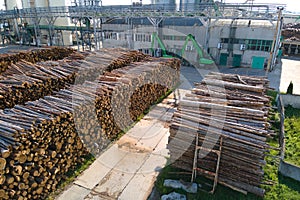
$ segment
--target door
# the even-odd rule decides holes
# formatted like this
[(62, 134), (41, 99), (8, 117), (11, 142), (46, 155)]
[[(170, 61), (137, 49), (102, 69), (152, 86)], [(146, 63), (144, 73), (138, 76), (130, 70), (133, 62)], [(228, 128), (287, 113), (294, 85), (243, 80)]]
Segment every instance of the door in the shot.
[(226, 66), (227, 65), (227, 61), (228, 55), (227, 53), (221, 53), (220, 56), (220, 62), (219, 62), (221, 66)]
[(264, 69), (264, 67), (265, 57), (263, 57), (253, 56), (252, 59), (252, 68), (255, 69)]
[(236, 67), (240, 67), (241, 65), (242, 55), (240, 54), (234, 54), (233, 57), (233, 61), (232, 66)]

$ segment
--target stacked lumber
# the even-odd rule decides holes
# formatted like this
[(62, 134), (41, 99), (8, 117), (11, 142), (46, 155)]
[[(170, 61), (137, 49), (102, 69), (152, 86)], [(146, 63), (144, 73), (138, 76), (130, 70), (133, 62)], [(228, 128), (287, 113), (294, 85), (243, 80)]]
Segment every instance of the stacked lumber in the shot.
[(0, 59), (0, 73), (6, 71), (6, 70), (11, 64), (16, 63), (22, 60), (33, 63), (50, 60), (59, 60), (69, 56), (70, 55), (75, 52), (75, 50), (70, 48), (52, 47), (48, 47), (46, 48), (42, 48), (25, 51), (11, 52), (12, 53), (1, 54)]
[[(249, 192), (260, 196), (264, 196), (264, 190), (259, 187), (261, 185), (264, 173), (263, 168), (265, 164), (265, 153), (269, 151), (269, 146), (266, 142), (267, 138), (272, 136), (273, 133), (268, 129), (270, 125), (267, 120), (269, 108), (269, 97), (265, 95), (269, 83), (266, 77), (261, 77), (241, 76), (230, 74), (210, 73), (205, 77), (201, 83), (196, 83), (190, 94), (186, 95), (180, 103), (178, 109), (173, 116), (170, 128), (170, 134), (168, 147), (170, 151), (172, 165), (181, 169), (193, 172), (194, 168), (197, 173), (214, 180), (216, 176), (219, 183), (245, 193)], [(218, 166), (218, 152), (220, 152), (220, 160)], [(199, 151), (195, 155), (196, 146), (198, 146)]]
[(104, 49), (100, 51), (87, 53), (85, 52), (75, 52), (62, 60), (54, 61), (48, 61), (33, 63), (22, 60), (10, 65), (5, 72), (0, 75), (0, 109), (11, 108), (15, 105), (24, 103), (30, 101), (36, 100), (64, 88), (69, 84), (79, 84), (86, 80), (93, 80), (105, 71), (110, 71), (124, 66), (135, 61), (140, 61), (147, 58), (147, 56), (137, 51), (128, 51), (124, 49)]
[[(147, 62), (136, 62), (122, 68), (105, 72), (94, 81), (86, 81), (82, 84), (72, 85), (55, 93), (51, 96), (46, 96), (38, 100), (25, 103), (25, 105), (17, 105), (10, 109), (6, 109), (0, 112), (0, 148), (1, 152), (0, 159), (0, 199), (43, 199), (51, 192), (56, 189), (58, 183), (65, 178), (65, 173), (83, 161), (83, 157), (91, 152), (96, 154), (102, 151), (117, 135), (122, 129), (116, 119), (126, 119), (120, 124), (127, 127), (148, 107), (169, 89), (173, 88), (179, 80), (179, 67), (180, 63), (177, 59), (149, 58)], [(125, 121), (128, 117), (125, 109), (128, 109), (131, 121)]]

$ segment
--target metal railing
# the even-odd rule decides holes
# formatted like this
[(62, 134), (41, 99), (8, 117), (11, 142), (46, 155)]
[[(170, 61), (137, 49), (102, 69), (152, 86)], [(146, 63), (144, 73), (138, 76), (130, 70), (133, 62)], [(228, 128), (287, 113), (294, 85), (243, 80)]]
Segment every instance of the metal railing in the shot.
[[(99, 17), (106, 17), (111, 16), (115, 17), (132, 16), (142, 16), (146, 17), (165, 16), (182, 16), (186, 17), (209, 16), (216, 16), (217, 13), (224, 13), (224, 10), (234, 10), (245, 13), (249, 13), (251, 11), (255, 11), (256, 16), (259, 18), (259, 16), (265, 17), (268, 13), (276, 12), (276, 10), (271, 10), (269, 5), (251, 5), (229, 4), (218, 4), (210, 3), (204, 3), (202, 4), (184, 4), (179, 7), (175, 4), (150, 4), (137, 6), (129, 5), (105, 6), (76, 6), (62, 7), (64, 6), (56, 7), (41, 7), (18, 9), (11, 10), (5, 11), (0, 12), (0, 19), (12, 19), (18, 17), (28, 18), (37, 17), (53, 16), (58, 17), (83, 17), (81, 16), (90, 17), (96, 16)], [(236, 13), (232, 12), (233, 17)]]

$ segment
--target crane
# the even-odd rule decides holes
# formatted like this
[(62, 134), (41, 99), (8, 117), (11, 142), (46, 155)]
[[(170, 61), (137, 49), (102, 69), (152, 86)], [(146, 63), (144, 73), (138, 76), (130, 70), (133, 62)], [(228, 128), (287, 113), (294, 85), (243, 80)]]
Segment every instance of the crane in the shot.
[(153, 32), (152, 35), (151, 41), (152, 40), (151, 46), (151, 50), (153, 54), (155, 53), (154, 46), (155, 39), (157, 41), (159, 45), (162, 52), (162, 57), (171, 58), (173, 57), (169, 55), (168, 56), (165, 45), (164, 44), (161, 40), (156, 32)]
[(181, 56), (183, 57), (185, 53), (186, 47), (189, 41), (191, 41), (196, 50), (198, 55), (199, 55), (199, 64), (205, 64), (209, 65), (214, 63), (214, 61), (210, 59), (204, 58), (203, 53), (203, 51), (199, 44), (197, 42), (192, 34), (188, 34), (187, 36), (184, 44), (181, 51)]

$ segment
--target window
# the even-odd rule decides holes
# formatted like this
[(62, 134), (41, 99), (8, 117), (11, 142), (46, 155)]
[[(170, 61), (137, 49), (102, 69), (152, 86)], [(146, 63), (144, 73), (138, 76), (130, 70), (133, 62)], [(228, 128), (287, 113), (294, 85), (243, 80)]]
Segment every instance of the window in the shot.
[(147, 34), (135, 34), (135, 41), (146, 42), (151, 42), (151, 35)]
[(270, 40), (246, 40), (245, 42), (247, 45), (247, 49), (250, 50), (261, 51), (265, 51), (269, 52), (271, 49), (272, 41)]
[(250, 39), (246, 39), (228, 38), (221, 38), (221, 43), (226, 44), (244, 44), (246, 45), (246, 49), (249, 50), (261, 51), (265, 51), (269, 52), (271, 49), (272, 44), (272, 40), (264, 40)]
[(221, 38), (221, 43), (228, 43), (229, 41), (229, 39), (227, 38)]

